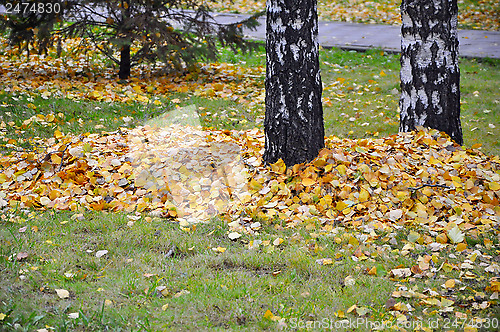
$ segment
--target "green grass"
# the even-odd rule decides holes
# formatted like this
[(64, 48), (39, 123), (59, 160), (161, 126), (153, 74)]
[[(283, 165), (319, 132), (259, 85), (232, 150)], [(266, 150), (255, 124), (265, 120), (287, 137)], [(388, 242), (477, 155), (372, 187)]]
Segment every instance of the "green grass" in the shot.
[[(393, 234), (382, 234), (374, 244), (361, 244), (358, 248), (369, 255), (367, 259), (355, 263), (351, 257), (359, 245), (350, 243), (352, 234), (340, 227), (329, 233), (321, 232), (320, 225), (311, 224), (298, 230), (284, 229), (276, 225), (264, 225), (256, 237), (245, 235), (236, 242), (229, 240), (226, 222), (218, 217), (207, 223), (180, 230), (178, 224), (159, 218), (131, 220), (124, 214), (84, 212), (78, 219), (70, 212), (46, 212), (40, 213), (19, 211), (15, 214), (5, 214), (0, 224), (0, 289), (0, 313), (7, 315), (0, 323), (0, 329), (10, 329), (18, 324), (17, 331), (29, 331), (49, 325), (57, 331), (187, 331), (196, 329), (207, 330), (274, 330), (279, 323), (263, 316), (268, 310), (291, 327), (308, 322), (340, 321), (341, 312), (354, 322), (358, 316), (345, 313), (352, 305), (370, 309), (370, 321), (382, 321), (392, 317), (384, 306), (394, 290), (410, 287), (415, 291), (422, 292), (427, 288), (439, 289), (446, 279), (442, 277), (398, 281), (388, 277), (387, 272), (398, 266), (409, 266), (417, 256), (427, 254), (424, 246), (404, 256), (400, 254), (408, 233), (405, 229)], [(464, 257), (449, 258), (450, 251), (436, 254), (436, 267), (445, 262), (457, 264)], [(416, 299), (413, 315), (431, 321), (439, 318), (435, 315), (424, 314)], [(466, 304), (475, 292), (467, 289), (460, 291), (458, 299)], [(483, 278), (476, 280), (464, 280), (476, 288), (478, 283), (488, 285), (488, 279)], [(382, 266), (379, 276), (368, 275), (367, 271), (374, 266)], [(320, 265), (315, 260), (332, 257), (333, 265)], [(55, 289), (68, 290), (69, 297), (61, 300)], [(493, 318), (498, 307), (482, 313)], [(272, 243), (279, 237), (286, 240), (277, 246)], [(98, 250), (108, 250), (107, 254), (96, 258)], [(346, 276), (354, 279), (355, 284), (345, 284)], [(25, 259), (17, 259), (18, 253), (28, 253)], [(222, 254), (211, 248), (227, 248)], [(358, 326), (355, 331), (368, 330), (363, 326)], [(458, 270), (454, 277), (460, 279)], [(256, 240), (263, 241), (256, 247)]]
[[(248, 109), (234, 101), (219, 99), (211, 99), (183, 94), (172, 94), (167, 97), (161, 97), (162, 104), (158, 105), (151, 103), (146, 105), (135, 102), (129, 103), (110, 103), (94, 101), (78, 101), (66, 99), (32, 97), (24, 95), (16, 96), (0, 92), (0, 102), (3, 111), (0, 115), (0, 124), (5, 122), (5, 128), (0, 128), (0, 154), (15, 150), (14, 144), (17, 148), (32, 149), (45, 149), (45, 139), (52, 137), (56, 129), (64, 133), (96, 133), (111, 132), (124, 128), (131, 128), (151, 122), (176, 109), (180, 108), (178, 119), (185, 108), (194, 106), (193, 118), (190, 124), (216, 128), (247, 129), (253, 127), (256, 115), (254, 111)], [(25, 121), (31, 118), (35, 119), (39, 114), (42, 118), (24, 125)], [(55, 120), (48, 122), (45, 117), (53, 113)], [(171, 99), (178, 99), (182, 101), (177, 104), (172, 103)]]
[[(400, 91), (399, 72), (400, 68), (399, 55), (386, 53), (380, 50), (370, 50), (366, 52), (346, 51), (335, 49), (323, 49), (320, 53), (320, 58), (323, 86), (323, 97), (330, 100), (323, 104), (326, 135), (342, 137), (359, 138), (391, 135), (398, 133), (399, 121), (398, 107)], [(461, 117), (465, 146), (469, 147), (476, 144), (482, 144), (482, 151), (489, 154), (500, 155), (500, 142), (497, 138), (500, 134), (500, 77), (500, 59), (474, 59), (460, 58), (461, 80)], [(257, 53), (242, 55), (223, 50), (220, 60), (245, 66), (265, 66), (265, 54), (262, 47)], [(263, 117), (263, 105), (260, 105), (260, 116)], [(231, 128), (224, 123), (220, 123), (226, 128)], [(263, 87), (263, 77), (261, 83)]]
[[(356, 304), (381, 306), (393, 287), (389, 280), (366, 276), (357, 264), (342, 257), (334, 265), (322, 266), (315, 263), (315, 259), (334, 255), (341, 247), (331, 238), (314, 239), (304, 230), (297, 233), (295, 242), (285, 242), (278, 247), (271, 245), (252, 250), (243, 244), (252, 238), (236, 242), (227, 239), (225, 222), (218, 219), (209, 224), (198, 225), (195, 230), (181, 231), (176, 223), (155, 219), (149, 222), (142, 218), (131, 225), (124, 214), (85, 213), (82, 220), (71, 219), (71, 213), (46, 213), (38, 214), (18, 215), (0, 226), (1, 255), (0, 260), (1, 277), (0, 311), (9, 315), (0, 325), (6, 327), (18, 324), (27, 331), (47, 325), (54, 327), (59, 331), (145, 330), (242, 329), (262, 330), (273, 329), (275, 323), (263, 317), (267, 310), (287, 320), (294, 318), (303, 320), (333, 318), (333, 313)], [(260, 239), (273, 241), (276, 237), (290, 235), (290, 231), (277, 231), (268, 226)], [(354, 286), (345, 287), (342, 280), (350, 274), (358, 281)], [(71, 293), (68, 299), (60, 299), (54, 289), (66, 289)], [(19, 261), (14, 257), (20, 252), (29, 252), (25, 260)], [(96, 251), (107, 249), (107, 254), (99, 258), (95, 257)], [(317, 241), (324, 249), (316, 253), (312, 249)], [(215, 247), (228, 248), (224, 253), (214, 252)], [(69, 313), (79, 313), (79, 319), (68, 318)]]
[[(399, 122), (398, 104), (399, 100), (399, 55), (387, 54), (378, 50), (372, 50), (365, 53), (324, 50), (321, 55), (324, 91), (323, 96), (329, 98), (331, 104), (324, 104), (325, 134), (355, 138), (392, 135), (398, 132)], [(461, 119), (465, 145), (469, 147), (475, 144), (482, 144), (482, 151), (489, 154), (500, 155), (500, 143), (497, 138), (500, 134), (500, 103), (498, 82), (500, 82), (500, 60), (492, 60), (460, 59), (461, 75)]]

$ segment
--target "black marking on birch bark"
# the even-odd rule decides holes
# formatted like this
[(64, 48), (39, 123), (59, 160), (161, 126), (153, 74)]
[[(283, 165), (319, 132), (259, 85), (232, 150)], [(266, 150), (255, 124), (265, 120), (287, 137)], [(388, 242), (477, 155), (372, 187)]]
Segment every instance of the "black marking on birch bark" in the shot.
[(316, 157), (320, 149), (324, 147), (324, 138), (323, 115), (321, 100), (322, 87), (319, 67), (318, 48), (318, 22), (316, 8), (316, 0), (269, 0), (267, 4), (266, 63), (266, 114), (264, 124), (266, 141), (265, 145), (264, 162), (269, 163), (275, 163), (281, 157), (287, 166), (309, 161)]

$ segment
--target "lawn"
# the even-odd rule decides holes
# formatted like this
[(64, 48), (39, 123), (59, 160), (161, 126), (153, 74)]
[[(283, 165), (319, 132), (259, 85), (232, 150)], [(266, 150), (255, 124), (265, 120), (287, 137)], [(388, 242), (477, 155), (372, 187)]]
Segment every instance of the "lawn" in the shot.
[[(325, 120), (328, 150), (313, 164), (286, 171), (280, 164), (266, 169), (259, 160), (262, 143), (261, 131), (263, 116), (265, 56), (262, 48), (252, 54), (237, 55), (223, 49), (219, 63), (205, 64), (180, 76), (161, 76), (136, 68), (129, 83), (108, 79), (114, 71), (94, 52), (78, 58), (32, 57), (30, 64), (4, 45), (0, 50), (0, 169), (0, 329), (24, 331), (101, 331), (258, 330), (293, 329), (364, 331), (399, 326), (408, 330), (440, 331), (451, 330), (498, 330), (499, 256), (499, 142), (500, 113), (498, 89), (500, 61), (461, 59), (462, 122), (465, 144), (463, 152), (432, 131), (398, 136), (399, 57), (376, 50), (363, 53), (321, 49)], [(155, 200), (165, 184), (159, 177), (142, 179), (129, 165), (133, 145), (146, 155), (136, 169), (160, 165), (167, 171), (180, 171), (167, 201)], [(203, 146), (227, 148), (231, 143), (241, 147), (241, 154), (230, 155), (226, 166), (219, 162), (208, 174), (193, 161), (204, 156)], [(182, 150), (196, 135), (193, 145), (198, 151), (181, 160), (194, 168), (184, 169), (160, 153)], [(218, 212), (197, 224), (189, 218), (213, 200)], [(248, 170), (244, 189), (233, 183), (239, 160)], [(202, 175), (213, 181), (208, 191), (189, 181)], [(422, 186), (425, 177), (442, 187)], [(58, 202), (65, 197), (71, 199), (64, 210)], [(177, 184), (192, 191), (175, 193)], [(172, 133), (178, 124), (191, 126)], [(173, 146), (162, 147), (161, 141), (172, 141)]]

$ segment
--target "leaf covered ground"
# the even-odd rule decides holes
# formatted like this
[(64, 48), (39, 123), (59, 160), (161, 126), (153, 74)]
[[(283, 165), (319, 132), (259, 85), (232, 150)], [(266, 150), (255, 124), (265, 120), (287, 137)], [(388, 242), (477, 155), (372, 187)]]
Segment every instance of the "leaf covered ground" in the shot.
[[(28, 64), (15, 48), (4, 47), (1, 57), (2, 93), (12, 95), (1, 105), (3, 113), (0, 128), (3, 152), (0, 156), (1, 260), (6, 283), (1, 284), (12, 300), (27, 297), (35, 303), (50, 302), (50, 309), (64, 304), (61, 315), (81, 328), (88, 324), (89, 311), (74, 304), (104, 293), (102, 308), (138, 306), (161, 321), (163, 313), (169, 316), (171, 329), (183, 324), (182, 307), (206, 295), (209, 309), (195, 307), (193, 313), (209, 310), (208, 317), (192, 316), (191, 328), (239, 326), (262, 329), (293, 327), (297, 322), (318, 322), (325, 318), (347, 322), (360, 318), (389, 323), (421, 322), (423, 331), (443, 330), (451, 322), (460, 325), (455, 329), (473, 331), (492, 327), (498, 314), (499, 273), (500, 157), (485, 154), (477, 148), (458, 147), (434, 130), (359, 139), (327, 136), (326, 147), (313, 162), (287, 169), (281, 162), (268, 166), (262, 165), (263, 133), (258, 127), (245, 130), (207, 128), (198, 126), (206, 116), (208, 102), (221, 99), (237, 102), (248, 110), (263, 103), (262, 68), (222, 63), (204, 65), (179, 75), (158, 76), (147, 68), (137, 68), (129, 82), (114, 82), (112, 66), (91, 50), (82, 54), (67, 53), (63, 59), (33, 56)], [(383, 81), (392, 66), (385, 57), (364, 86), (345, 78), (351, 70), (356, 74), (375, 54), (369, 54), (354, 68), (347, 52), (327, 64), (335, 75), (327, 86), (330, 102), (344, 98), (357, 107), (356, 99), (367, 98), (382, 89), (392, 90), (395, 86), (383, 87)], [(113, 103), (127, 105), (112, 111), (120, 119), (110, 132), (105, 123), (91, 132), (76, 114), (72, 120), (65, 107), (56, 106), (60, 99), (75, 102), (75, 107), (94, 111)], [(229, 128), (261, 118), (258, 113), (241, 118), (236, 109), (226, 111)], [(0, 321), (14, 324), (17, 312), (2, 299)], [(212, 301), (239, 301), (239, 313), (220, 306)], [(197, 105), (181, 105), (182, 93), (201, 98)], [(356, 109), (355, 115), (345, 107), (342, 114), (353, 124), (364, 110)], [(489, 111), (478, 110), (488, 116), (498, 111), (497, 100), (492, 99)], [(250, 278), (259, 288), (244, 288), (241, 280)], [(140, 124), (133, 118), (148, 111), (153, 112)], [(125, 279), (118, 290), (112, 292), (114, 280), (121, 277)], [(482, 88), (472, 81), (473, 99)], [(142, 106), (124, 115), (124, 109), (136, 104)], [(130, 253), (127, 244), (132, 243), (138, 252)], [(34, 323), (43, 320), (35, 315), (28, 320)], [(40, 110), (42, 101), (48, 101), (48, 109)], [(213, 286), (203, 275), (215, 277)], [(30, 280), (31, 294), (24, 286)], [(487, 130), (497, 130), (491, 122)], [(169, 238), (160, 235), (168, 229)], [(174, 263), (167, 258), (178, 255)]]
[[(395, 24), (401, 24), (400, 5), (402, 1), (390, 0), (378, 0), (372, 1), (350, 0), (318, 0), (318, 15), (320, 20), (368, 23)], [(471, 29), (496, 30), (500, 30), (500, 6), (497, 1), (488, 0), (484, 1), (463, 0), (458, 1), (459, 11), (459, 17), (458, 17), (460, 28)], [(223, 12), (252, 13), (265, 10), (265, 0), (225, 0), (216, 2), (210, 7)]]
[[(145, 126), (101, 135), (65, 135), (57, 131), (54, 138), (47, 140), (49, 148), (42, 153), (18, 152), (0, 158), (0, 205), (6, 208), (26, 209), (121, 211), (177, 220), (184, 231), (192, 231), (199, 222), (209, 222), (211, 216), (220, 215), (228, 224), (227, 238), (237, 241), (245, 234), (247, 250), (253, 250), (301, 240), (297, 233), (278, 235), (273, 241), (261, 239), (261, 227), (272, 224), (276, 230), (310, 228), (312, 238), (333, 237), (338, 244), (346, 243), (348, 252), (325, 257), (321, 256), (321, 246), (309, 242), (310, 250), (320, 254), (312, 259), (326, 269), (333, 268), (344, 259), (368, 263), (363, 272), (375, 278), (388, 278), (398, 285), (385, 307), (399, 320), (406, 320), (417, 307), (427, 313), (435, 311), (458, 318), (489, 317), (491, 311), (498, 312), (499, 271), (500, 177), (500, 158), (483, 155), (479, 150), (463, 150), (435, 131), (394, 135), (386, 138), (353, 140), (328, 137), (327, 146), (313, 162), (287, 169), (281, 161), (267, 168), (262, 162), (263, 134), (259, 130), (241, 131), (202, 131), (200, 127), (177, 124), (168, 115)], [(442, 280), (442, 287), (421, 289), (410, 286), (416, 280)], [(363, 317), (373, 309), (354, 305), (336, 314), (351, 313)], [(394, 255), (407, 257), (405, 264), (393, 263)], [(226, 247), (216, 247), (215, 251), (225, 252)], [(282, 320), (268, 313), (269, 319)], [(396, 236), (403, 229), (405, 237)]]

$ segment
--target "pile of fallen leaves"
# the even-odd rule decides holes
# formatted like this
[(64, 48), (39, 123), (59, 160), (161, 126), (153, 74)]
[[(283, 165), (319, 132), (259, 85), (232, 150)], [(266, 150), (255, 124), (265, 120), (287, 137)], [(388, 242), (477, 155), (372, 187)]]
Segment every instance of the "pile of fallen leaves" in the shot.
[[(318, 3), (318, 15), (320, 20), (368, 23), (397, 24), (401, 25), (400, 5), (402, 1), (390, 0), (364, 1), (358, 0), (345, 0), (341, 1), (333, 0), (320, 0)], [(491, 0), (484, 1), (459, 3), (459, 15), (458, 20), (460, 24), (469, 28), (489, 30), (500, 30), (500, 13), (498, 3)], [(222, 0), (210, 5), (214, 10), (225, 12), (253, 13), (265, 10), (266, 1), (262, 0)]]
[(65, 135), (58, 131), (47, 142), (44, 151), (20, 151), (0, 157), (0, 206), (27, 207), (76, 210), (80, 206), (94, 210), (154, 211), (158, 214), (173, 217), (191, 216), (192, 222), (205, 221), (213, 214), (227, 214), (233, 218), (238, 217), (243, 225), (254, 220), (282, 220), (292, 227), (316, 218), (328, 226), (340, 222), (355, 225), (373, 224), (382, 229), (388, 224), (424, 227), (440, 242), (457, 241), (461, 232), (499, 231), (500, 161), (499, 156), (489, 157), (476, 150), (464, 150), (435, 131), (393, 135), (387, 138), (354, 140), (331, 137), (327, 139), (327, 146), (313, 162), (288, 168), (281, 162), (265, 167), (262, 161), (263, 133), (256, 129), (249, 131), (204, 131), (197, 127), (174, 124), (167, 114), (142, 127), (105, 134)]
[(257, 216), (263, 219), (274, 218), (288, 221), (291, 226), (312, 218), (318, 218), (327, 224), (334, 220), (356, 226), (374, 223), (383, 228), (385, 223), (397, 223), (401, 225), (425, 227), (441, 235), (438, 239), (442, 242), (447, 242), (446, 231), (453, 224), (463, 231), (481, 231), (498, 230), (500, 215), (499, 201), (500, 195), (500, 158), (487, 156), (476, 150), (464, 150), (434, 130), (429, 132), (421, 131), (415, 134), (400, 134), (378, 139), (339, 139), (335, 137), (328, 138), (327, 146), (313, 162), (287, 169), (281, 161), (268, 168), (250, 168), (252, 176), (248, 186), (252, 198), (231, 211), (240, 211), (250, 216)]

